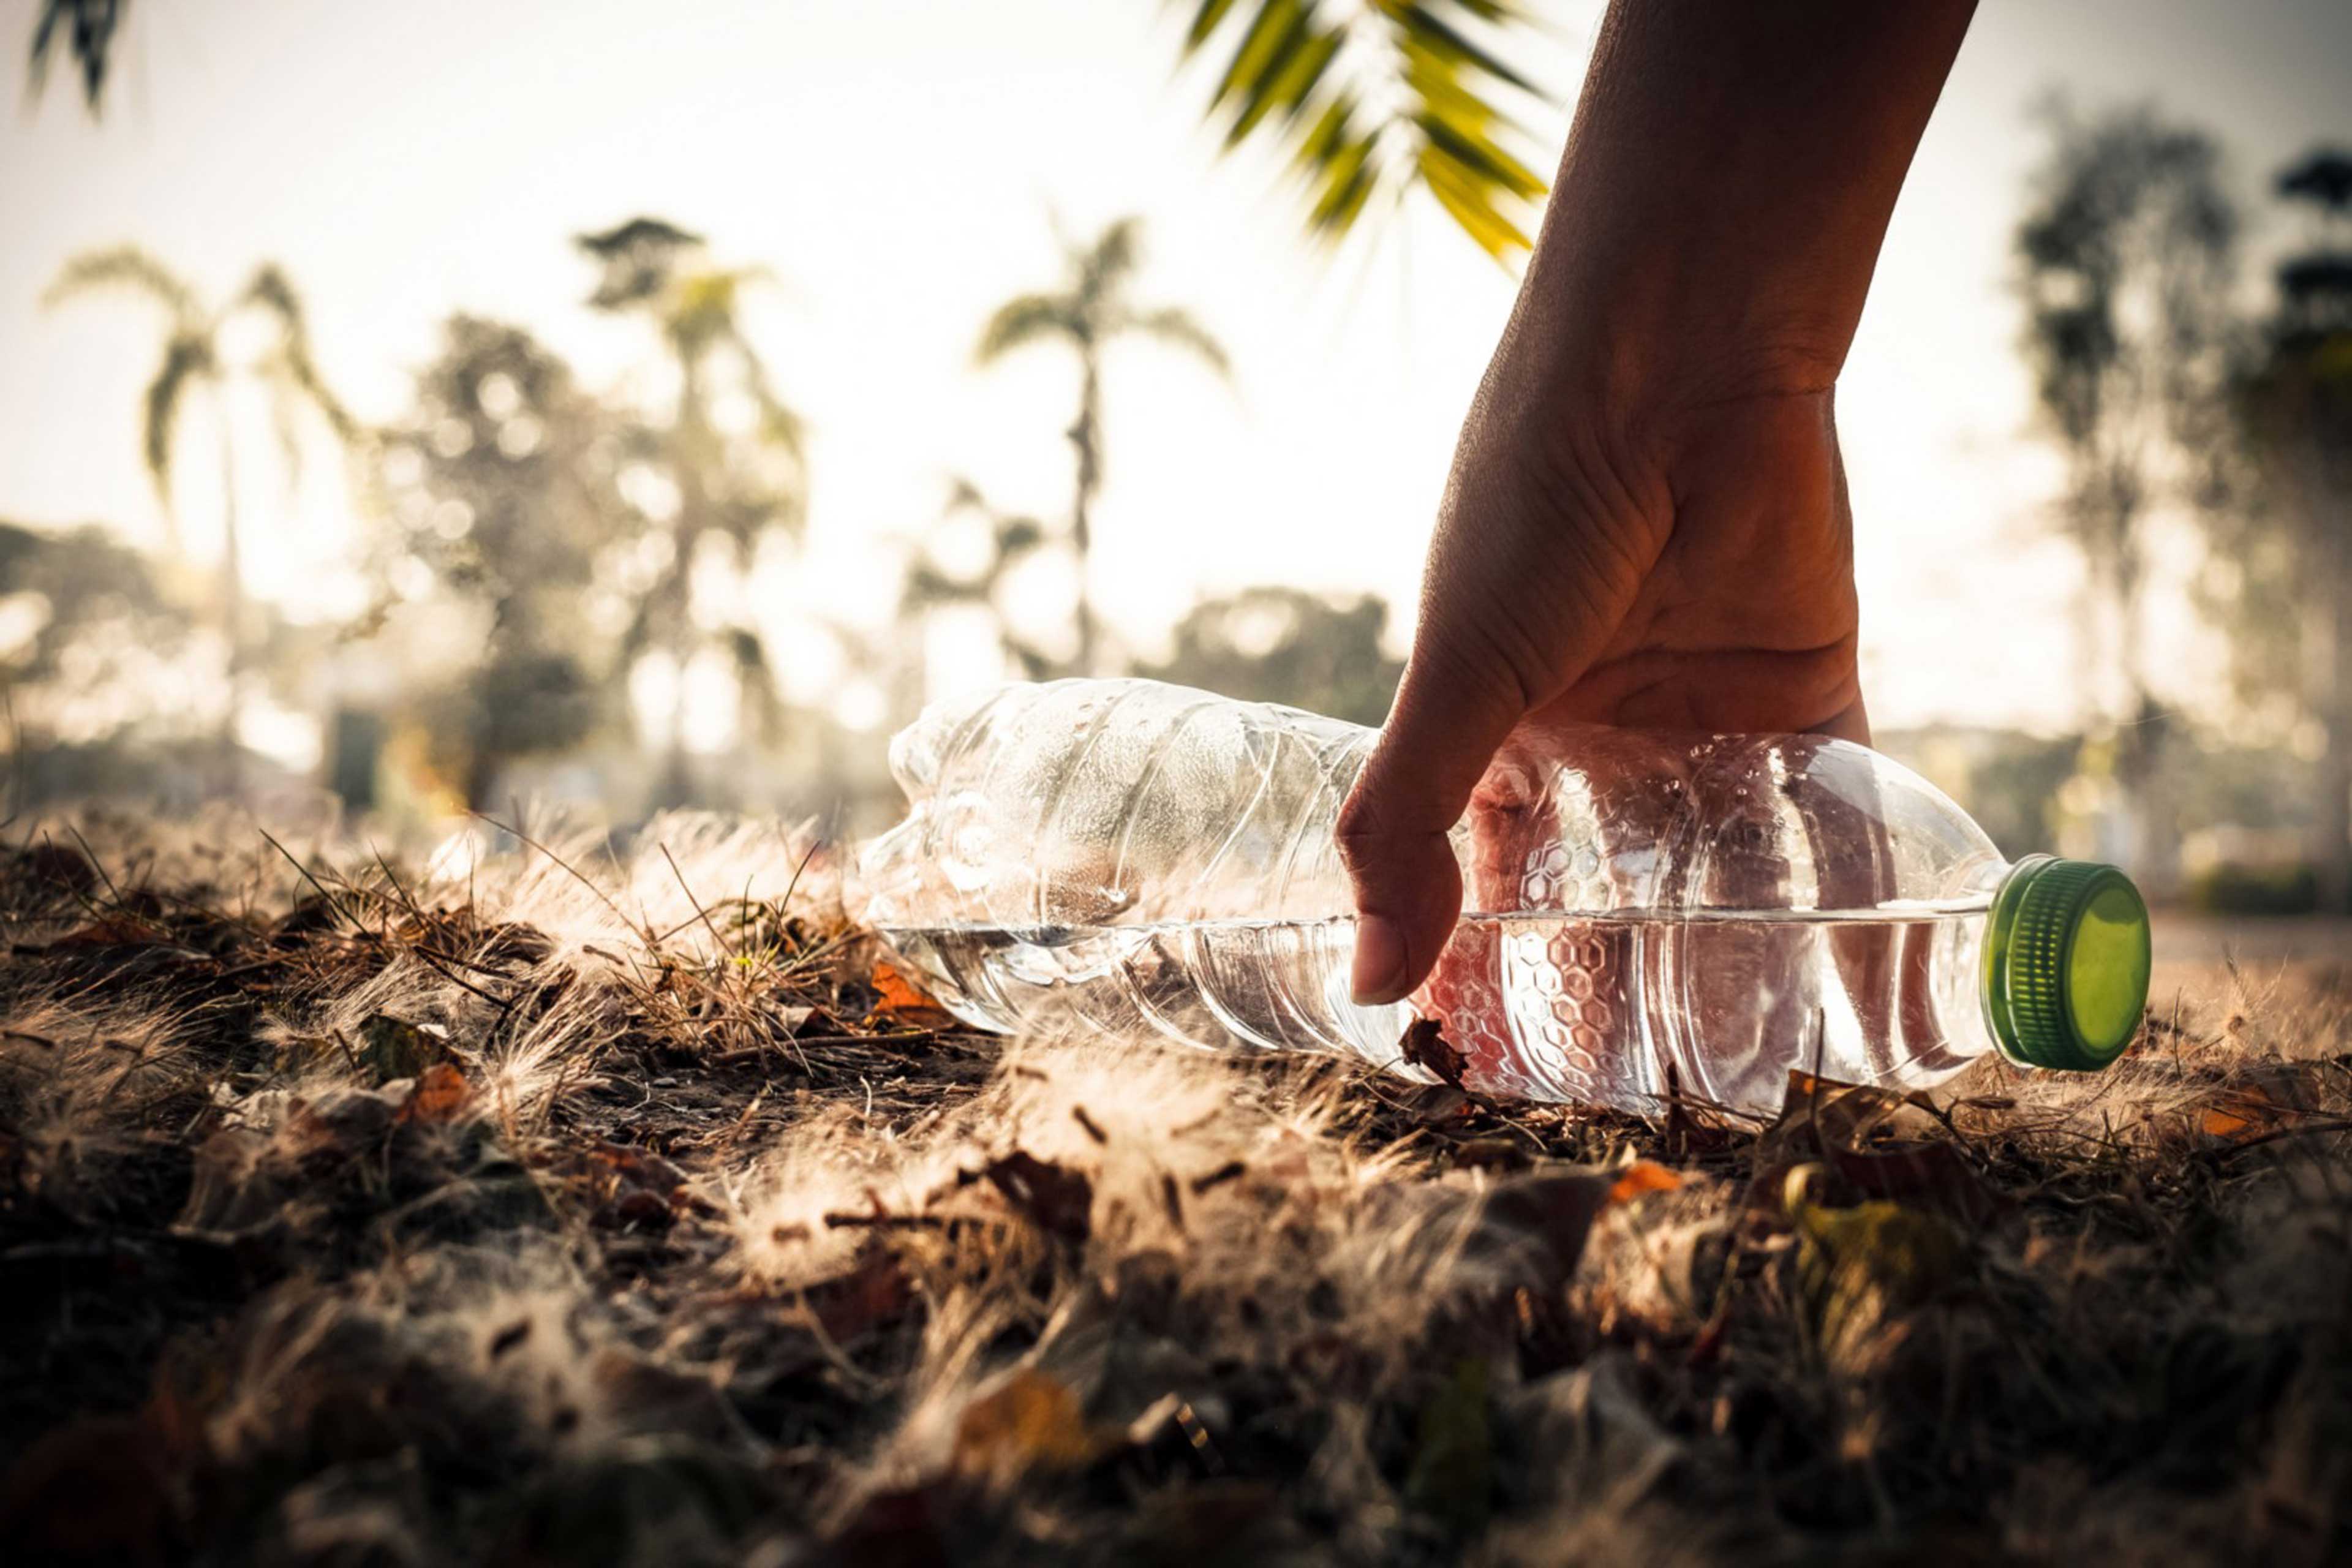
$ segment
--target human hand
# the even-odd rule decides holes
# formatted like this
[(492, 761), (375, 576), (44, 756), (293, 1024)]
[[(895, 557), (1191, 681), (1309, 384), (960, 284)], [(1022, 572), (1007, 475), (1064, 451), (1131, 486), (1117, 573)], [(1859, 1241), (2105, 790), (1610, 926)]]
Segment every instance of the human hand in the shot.
[[(1722, 380), (1659, 378), (1642, 397), (1562, 395), (1554, 373), (1523, 365), (1507, 340), (1465, 428), (1429, 555), (1420, 628), (1390, 721), (1339, 817), (1339, 846), (1355, 884), (1359, 915), (1353, 987), (1361, 1002), (1393, 1002), (1422, 984), (1443, 949), (1462, 907), (1461, 874), (1447, 837), (1499, 748), (1544, 753), (1563, 724), (1601, 723), (1665, 730), (1817, 731), (1868, 740), (1855, 664), (1858, 611), (1852, 574), (1852, 526), (1828, 387), (1771, 367)], [(1557, 426), (1531, 427), (1527, 411), (1580, 405), (1588, 411)]]
[(1762, 7), (1734, 0), (1612, 0), (1516, 311), (1466, 422), (1433, 542), (1416, 641), (1389, 722), (1339, 817), (1339, 846), (1353, 879), (1359, 917), (1352, 989), (1367, 1004), (1399, 1000), (1428, 975), (1460, 912), (1462, 883), (1446, 836), (1507, 740), (1542, 752), (1549, 729), (1566, 721), (1703, 730), (1811, 731), (1867, 739), (1856, 671), (1850, 520), (1832, 397), (1905, 171), (1966, 30), (1974, 0), (1825, 0)]

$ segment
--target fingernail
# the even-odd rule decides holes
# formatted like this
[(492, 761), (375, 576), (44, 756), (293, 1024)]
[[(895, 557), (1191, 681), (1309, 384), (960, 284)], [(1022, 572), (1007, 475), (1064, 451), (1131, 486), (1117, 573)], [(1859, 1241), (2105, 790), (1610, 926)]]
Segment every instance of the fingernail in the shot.
[(1407, 950), (1403, 933), (1396, 924), (1381, 915), (1366, 913), (1358, 919), (1350, 983), (1352, 998), (1357, 1005), (1382, 1005), (1401, 1000), (1409, 989), (1405, 983)]

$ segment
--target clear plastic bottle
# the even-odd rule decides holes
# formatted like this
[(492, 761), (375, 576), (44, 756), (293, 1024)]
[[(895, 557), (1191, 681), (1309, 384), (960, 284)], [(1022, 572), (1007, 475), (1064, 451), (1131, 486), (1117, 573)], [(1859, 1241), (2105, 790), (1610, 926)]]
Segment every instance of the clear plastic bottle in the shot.
[(2147, 914), (2137, 889), (2114, 868), (2035, 856), (2011, 866), (1969, 816), (1925, 780), (1868, 748), (1812, 736), (1675, 735), (1593, 728), (1569, 731), (1542, 756), (1508, 749), (1489, 770), (1453, 841), (1464, 865), (1465, 914), (1430, 981), (1405, 1004), (1365, 1008), (1349, 999), (1353, 906), (1332, 826), (1376, 732), (1326, 718), (1139, 679), (1021, 684), (928, 711), (892, 742), (891, 767), (912, 802), (908, 819), (866, 847), (858, 871), (865, 916), (960, 1017), (998, 1030), (1058, 1008), (1119, 1037), (1149, 1029), (1207, 1047), (1343, 1051), (1420, 1078), (1401, 1043), (1415, 1015), (1436, 1019), (1478, 1091), (1654, 1110), (1668, 1091), (1750, 1113), (1777, 1108), (1791, 1067), (1849, 1081), (1921, 1087), (1995, 1049), (2023, 1065), (2092, 1070), (2112, 1061), (2138, 1030), (2149, 972)]

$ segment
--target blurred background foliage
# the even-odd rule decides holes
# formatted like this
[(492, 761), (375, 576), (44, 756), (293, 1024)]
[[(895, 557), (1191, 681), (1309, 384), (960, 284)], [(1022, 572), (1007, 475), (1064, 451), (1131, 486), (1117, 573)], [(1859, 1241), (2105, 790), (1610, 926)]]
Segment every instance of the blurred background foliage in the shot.
[[(130, 421), (169, 521), (185, 485), (216, 475), (229, 530), (257, 475), (289, 485), (310, 433), (340, 452), (366, 537), (369, 607), (341, 625), (294, 626), (244, 591), (235, 545), (200, 570), (173, 537), (143, 554), (97, 525), (48, 531), (0, 524), (0, 672), (5, 670), (11, 808), (110, 790), (169, 800), (328, 785), (353, 808), (411, 820), (541, 796), (595, 798), (623, 820), (677, 803), (824, 814), (849, 831), (894, 809), (872, 731), (905, 721), (940, 681), (1130, 671), (1377, 723), (1398, 679), (1400, 631), (1381, 600), (1252, 585), (1202, 601), (1162, 639), (1104, 623), (1091, 589), (1105, 466), (1105, 350), (1126, 339), (1158, 348), (1120, 375), (1230, 374), (1215, 325), (1152, 293), (1139, 221), (1062, 241), (1063, 274), (972, 323), (975, 363), (1056, 353), (1075, 379), (1069, 424), (1035, 432), (1067, 451), (1069, 498), (1061, 511), (1004, 510), (966, 479), (902, 536), (884, 630), (813, 615), (835, 689), (871, 694), (873, 712), (788, 701), (780, 675), (799, 653), (770, 646), (753, 596), (802, 568), (810, 475), (789, 365), (772, 364), (744, 326), (742, 303), (770, 275), (667, 217), (642, 214), (575, 238), (583, 306), (630, 336), (635, 366), (613, 385), (592, 384), (526, 326), (462, 312), (448, 317), (400, 413), (379, 426), (352, 413), (318, 371), (295, 279), (264, 259), (227, 298), (210, 300), (134, 245), (67, 258), (50, 300), (116, 299), (153, 320), (157, 355)], [(2042, 437), (2064, 476), (2048, 524), (2084, 563), (2078, 679), (2093, 718), (2065, 735), (1950, 726), (1882, 733), (1880, 742), (1952, 790), (2011, 852), (2042, 847), (2126, 859), (2159, 890), (2245, 908), (2352, 907), (2352, 151), (2315, 146), (2246, 202), (2213, 136), (2144, 105), (2093, 113), (2052, 101), (2013, 239), (2011, 277)], [(1482, 251), (1509, 259), (1544, 189), (1510, 110), (1539, 90), (1512, 59), (1536, 22), (1513, 0), (1184, 0), (1180, 50), (1216, 67), (1204, 110), (1225, 145), (1278, 145), (1297, 177), (1304, 233), (1330, 244), (1424, 190)], [(2224, 637), (2237, 702), (2229, 734), (2157, 702), (2148, 676), (2170, 651), (2140, 643), (2153, 529), (2186, 516), (2203, 536), (2196, 607)], [(101, 110), (129, 0), (44, 0), (33, 15), (31, 79), (69, 68), (92, 113)], [(2252, 275), (2241, 235), (2279, 214), (2302, 236), (2263, 278)], [(316, 768), (286, 767), (289, 728), (316, 734)], [(213, 442), (189, 477), (184, 448)]]

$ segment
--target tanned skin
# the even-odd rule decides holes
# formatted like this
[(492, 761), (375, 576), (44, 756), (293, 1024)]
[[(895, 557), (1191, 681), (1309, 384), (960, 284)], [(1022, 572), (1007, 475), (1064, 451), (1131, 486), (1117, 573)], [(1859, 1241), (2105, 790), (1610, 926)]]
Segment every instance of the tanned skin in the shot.
[(1813, 731), (1868, 740), (1858, 675), (1851, 518), (1833, 415), (1834, 393), (1897, 193), (1969, 21), (1974, 0), (1612, 0), (1517, 303), (1465, 421), (1430, 548), (1415, 642), (1388, 724), (1340, 816), (1339, 836), (1360, 912), (1352, 989), (1366, 1004), (1399, 1000), (1428, 976), (1462, 908), (1460, 872), (1445, 837), (1506, 743), (1541, 750), (1566, 722), (1720, 731)]

